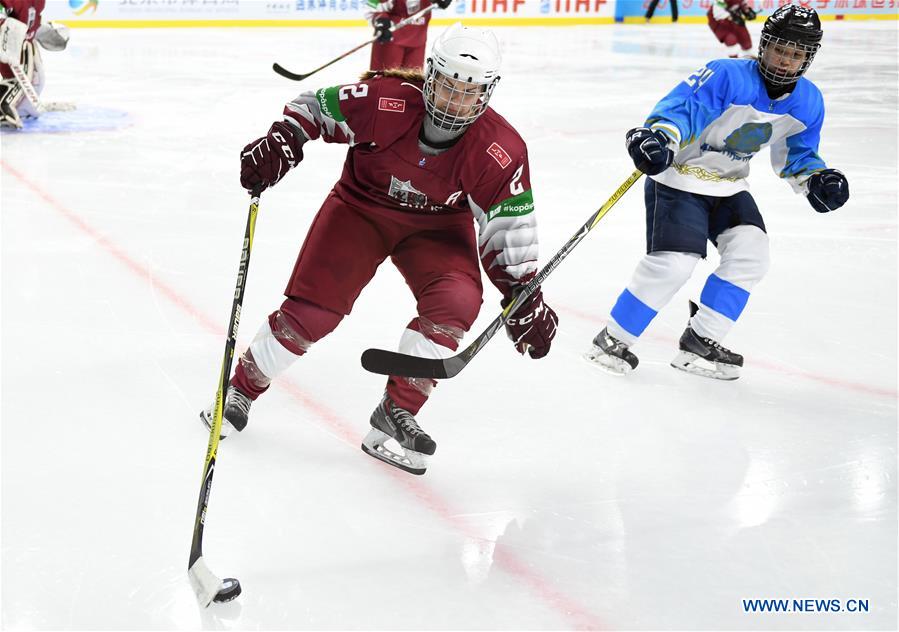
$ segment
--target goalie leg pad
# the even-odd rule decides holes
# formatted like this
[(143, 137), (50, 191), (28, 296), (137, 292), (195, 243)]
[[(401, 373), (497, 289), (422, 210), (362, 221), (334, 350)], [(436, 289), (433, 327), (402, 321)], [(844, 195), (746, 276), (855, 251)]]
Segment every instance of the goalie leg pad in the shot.
[(18, 112), (18, 106), (24, 97), (21, 87), (15, 79), (8, 79), (0, 82), (0, 127), (21, 129), (23, 125)]
[[(22, 67), (26, 77), (31, 83), (37, 96), (39, 97), (44, 87), (44, 82), (45, 75), (41, 56), (38, 48), (31, 42), (26, 42), (23, 48), (22, 59), (23, 60)], [(43, 109), (39, 111), (32, 105), (28, 99), (23, 99), (18, 106), (19, 114), (23, 119), (31, 117), (37, 118), (42, 113)]]

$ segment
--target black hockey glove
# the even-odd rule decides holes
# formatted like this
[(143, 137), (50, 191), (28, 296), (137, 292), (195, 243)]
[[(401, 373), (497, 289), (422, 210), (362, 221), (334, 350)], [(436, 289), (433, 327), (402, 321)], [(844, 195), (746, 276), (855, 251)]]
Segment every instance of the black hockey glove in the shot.
[[(539, 287), (514, 313), (505, 323), (506, 332), (520, 354), (524, 354), (526, 350), (532, 359), (538, 359), (543, 357), (549, 352), (551, 344), (557, 330), (558, 318), (554, 310), (544, 303), (541, 289)], [(512, 298), (505, 298), (502, 302), (503, 309), (511, 302)]]
[(450, 5), (452, 0), (434, 0), (434, 4), (435, 4), (441, 9), (447, 9)]
[(742, 10), (742, 15), (745, 20), (753, 21), (757, 18), (757, 14), (755, 10), (751, 7), (744, 4), (741, 8)]
[(378, 38), (377, 41), (384, 43), (391, 41), (393, 36), (391, 30), (392, 23), (389, 17), (383, 16), (374, 19), (375, 34)]
[(807, 198), (812, 207), (819, 213), (826, 213), (837, 209), (844, 205), (849, 197), (848, 181), (842, 172), (835, 169), (826, 169), (812, 175), (808, 181), (808, 193)]
[(648, 175), (656, 175), (662, 172), (670, 166), (673, 160), (674, 152), (667, 147), (669, 139), (662, 131), (654, 131), (644, 127), (638, 127), (627, 132), (626, 139), (627, 150), (633, 161), (636, 168)]
[(727, 9), (730, 15), (730, 18), (732, 22), (739, 26), (743, 26), (745, 24), (744, 20), (743, 13), (740, 7), (736, 6), (732, 6)]

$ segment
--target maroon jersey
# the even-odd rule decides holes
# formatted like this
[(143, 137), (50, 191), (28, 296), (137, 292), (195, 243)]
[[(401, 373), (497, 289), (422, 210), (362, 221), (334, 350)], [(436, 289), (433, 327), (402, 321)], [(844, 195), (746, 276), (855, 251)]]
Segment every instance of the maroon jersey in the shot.
[[(369, 17), (371, 22), (380, 17), (387, 17), (395, 24), (409, 16), (416, 13), (432, 4), (429, 0), (367, 0), (370, 11)], [(414, 47), (425, 46), (427, 34), (427, 26), (430, 20), (432, 12), (428, 12), (394, 33), (391, 42), (404, 47)]]
[(350, 144), (341, 178), (333, 189), (342, 200), (372, 215), (404, 216), (426, 229), (433, 219), (455, 214), (472, 213), (479, 226), (479, 246), (482, 263), (492, 282), (508, 297), (511, 287), (527, 282), (536, 272), (537, 236), (526, 145), (516, 131), (499, 115), (489, 107), (451, 148), (436, 156), (421, 152), (418, 139), (425, 113), (420, 81), (409, 81), (394, 77), (376, 77), (362, 82), (305, 93), (285, 106), (285, 120), (301, 130), (306, 139)]
[(738, 22), (743, 22), (742, 14), (752, 6), (747, 0), (713, 0), (707, 14), (710, 20), (720, 21), (725, 20), (729, 20), (734, 21), (733, 15), (738, 16)]
[[(0, 5), (2, 5), (2, 14), (0, 14), (0, 22), (7, 17), (11, 17), (24, 23), (27, 27), (25, 42), (33, 41), (36, 32), (41, 23), (41, 14), (45, 5), (45, 0), (0, 0)], [(9, 79), (13, 77), (13, 73), (10, 67), (5, 64), (0, 64), (0, 78), (5, 79)]]
[(3, 8), (4, 16), (12, 17), (26, 24), (28, 28), (26, 36), (26, 41), (31, 41), (41, 23), (41, 14), (45, 6), (45, 0), (0, 0), (0, 4)]

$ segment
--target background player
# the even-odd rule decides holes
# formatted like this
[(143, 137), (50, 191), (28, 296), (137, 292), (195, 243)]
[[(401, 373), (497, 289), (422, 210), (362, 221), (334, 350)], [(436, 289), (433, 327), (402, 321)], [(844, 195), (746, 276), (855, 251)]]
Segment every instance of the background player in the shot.
[(745, 24), (746, 20), (753, 21), (758, 16), (748, 0), (714, 0), (707, 13), (709, 27), (720, 42), (724, 44), (730, 57), (751, 57), (752, 42), (750, 34)]
[(370, 65), (370, 70), (383, 70), (397, 68), (422, 68), (424, 63), (427, 35), (427, 28), (430, 21), (432, 12), (426, 13), (396, 32), (390, 32), (391, 26), (433, 4), (442, 9), (448, 8), (452, 0), (388, 0), (381, 2), (377, 0), (368, 0), (371, 13), (369, 17), (379, 39), (372, 45)]
[[(646, 22), (649, 22), (652, 18), (660, 0), (650, 0), (645, 15)], [(678, 11), (677, 0), (669, 0), (672, 17), (672, 22), (678, 22)]]
[(720, 379), (737, 379), (744, 358), (720, 345), (742, 312), (752, 289), (768, 270), (768, 240), (763, 219), (748, 189), (749, 161), (765, 147), (770, 147), (772, 167), (821, 214), (840, 208), (849, 198), (848, 183), (842, 172), (827, 167), (817, 150), (825, 111), (821, 94), (814, 84), (802, 76), (813, 61), (823, 35), (815, 10), (787, 4), (768, 17), (762, 32), (758, 61), (729, 59), (711, 62), (686, 79), (657, 104), (643, 126), (627, 132), (626, 146), (636, 166), (652, 177), (644, 184), (647, 215), (647, 252), (612, 309), (608, 326), (597, 335), (586, 358), (615, 373), (623, 374), (637, 367), (638, 359), (629, 349), (657, 314), (690, 277), (699, 259), (706, 256), (707, 239), (719, 249), (720, 264), (704, 285), (698, 306), (691, 302), (690, 319), (672, 366), (692, 373)]

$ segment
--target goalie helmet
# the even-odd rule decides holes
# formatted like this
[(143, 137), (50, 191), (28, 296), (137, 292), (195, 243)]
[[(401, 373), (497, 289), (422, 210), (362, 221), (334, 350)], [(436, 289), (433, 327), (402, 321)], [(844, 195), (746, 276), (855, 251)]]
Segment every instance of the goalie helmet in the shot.
[(797, 5), (789, 4), (779, 7), (766, 21), (762, 30), (758, 54), (760, 71), (765, 80), (771, 85), (782, 86), (795, 83), (811, 64), (819, 48), (823, 33), (820, 20), (815, 10)]
[(491, 31), (466, 27), (456, 22), (436, 40), (426, 64), (423, 92), (427, 114), (436, 127), (451, 132), (458, 132), (467, 128), (486, 110), (489, 99), (498, 81), (501, 58), (498, 40)]

